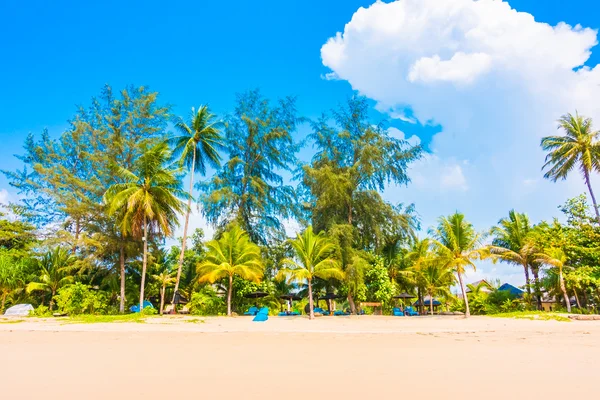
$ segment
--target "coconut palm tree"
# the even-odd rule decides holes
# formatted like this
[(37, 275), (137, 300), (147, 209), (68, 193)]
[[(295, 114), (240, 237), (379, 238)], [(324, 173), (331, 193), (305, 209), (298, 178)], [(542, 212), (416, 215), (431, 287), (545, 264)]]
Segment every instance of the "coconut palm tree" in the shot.
[(536, 253), (537, 261), (543, 264), (554, 267), (558, 270), (558, 276), (560, 288), (563, 294), (567, 310), (570, 314), (571, 311), (570, 300), (566, 290), (564, 276), (563, 272), (565, 268), (568, 268), (567, 264), (568, 260), (566, 255), (563, 250), (559, 248), (552, 247), (547, 249), (542, 253)]
[(417, 274), (429, 264), (433, 260), (432, 245), (432, 241), (429, 237), (424, 239), (416, 240), (412, 243), (405, 256), (406, 261), (409, 266), (409, 268), (404, 275), (408, 282), (412, 282), (417, 288), (417, 293), (419, 308), (419, 312), (421, 312), (423, 307), (423, 291), (424, 289), (422, 283), (417, 278)]
[(27, 294), (36, 291), (42, 291), (51, 293), (51, 298), (48, 309), (53, 310), (54, 302), (54, 297), (59, 289), (64, 286), (73, 282), (73, 277), (71, 273), (76, 269), (75, 264), (77, 260), (66, 248), (56, 247), (55, 249), (47, 252), (42, 257), (39, 264), (39, 281), (29, 283), (26, 288)]
[(159, 274), (152, 275), (153, 279), (160, 285), (160, 307), (159, 312), (161, 316), (163, 314), (165, 293), (168, 286), (175, 282), (175, 277), (174, 279), (173, 274), (165, 270)]
[(465, 318), (470, 316), (468, 300), (463, 276), (466, 267), (476, 268), (473, 261), (489, 257), (489, 249), (482, 245), (483, 235), (476, 232), (472, 224), (466, 221), (463, 214), (457, 212), (447, 217), (440, 217), (438, 227), (431, 232), (434, 238), (433, 243), (435, 247), (435, 260), (444, 268), (452, 269), (457, 275), (465, 304)]
[(252, 282), (259, 283), (264, 273), (264, 265), (262, 260), (260, 248), (251, 241), (247, 233), (237, 225), (233, 225), (231, 228), (224, 232), (220, 239), (211, 241), (206, 244), (208, 250), (205, 260), (199, 264), (197, 269), (200, 282), (206, 282), (213, 283), (219, 279), (228, 278), (227, 315), (231, 317), (231, 302), (233, 286), (233, 280), (234, 274)]
[[(493, 227), (490, 232), (493, 237), (492, 244), (489, 248), (492, 254), (496, 255), (500, 260), (507, 263), (521, 266), (524, 270), (527, 290), (529, 295), (531, 295), (531, 288), (529, 272), (535, 259), (535, 249), (529, 244), (532, 227), (526, 214), (519, 213), (514, 210), (510, 210), (508, 218), (503, 218), (499, 220), (498, 225)], [(539, 293), (539, 286), (536, 272), (535, 279), (536, 296), (538, 297), (538, 309), (541, 305), (541, 293)]]
[(145, 283), (147, 265), (149, 233), (170, 237), (178, 223), (178, 215), (185, 211), (186, 207), (182, 199), (187, 199), (188, 195), (181, 189), (180, 170), (166, 164), (172, 155), (166, 143), (160, 143), (148, 149), (136, 160), (132, 171), (120, 167), (117, 173), (122, 182), (112, 185), (105, 194), (105, 201), (108, 205), (108, 212), (112, 215), (120, 216), (119, 227), (124, 237), (130, 235), (143, 241), (143, 256), (140, 292), (140, 311), (143, 307)]
[(543, 150), (548, 152), (543, 169), (549, 168), (543, 177), (555, 182), (560, 179), (564, 180), (574, 168), (578, 168), (583, 176), (591, 197), (598, 222), (600, 222), (600, 212), (590, 182), (590, 175), (592, 171), (600, 171), (600, 144), (598, 140), (600, 132), (593, 130), (591, 118), (585, 118), (576, 113), (576, 115), (568, 114), (562, 116), (559, 120), (559, 127), (564, 130), (565, 136), (549, 136), (542, 138), (541, 143)]
[(338, 260), (333, 257), (337, 249), (334, 243), (327, 238), (323, 231), (316, 235), (313, 231), (312, 226), (308, 226), (301, 234), (297, 234), (296, 239), (289, 241), (295, 253), (295, 259), (287, 259), (282, 262), (286, 266), (281, 268), (278, 274), (278, 279), (288, 276), (291, 276), (298, 280), (307, 281), (309, 302), (309, 318), (314, 320), (314, 309), (312, 288), (312, 280), (316, 277), (323, 279), (344, 279), (344, 273)]
[(175, 126), (180, 135), (170, 139), (173, 149), (173, 156), (179, 159), (180, 165), (190, 171), (189, 195), (184, 225), (183, 236), (180, 255), (178, 261), (177, 273), (174, 294), (179, 288), (186, 245), (189, 220), (193, 195), (194, 175), (196, 171), (205, 176), (207, 163), (216, 168), (220, 166), (220, 158), (218, 151), (223, 145), (220, 129), (221, 122), (215, 121), (215, 115), (210, 113), (208, 106), (202, 105), (197, 111), (192, 107), (189, 123), (180, 118), (176, 121)]
[(417, 274), (417, 280), (423, 287), (429, 298), (430, 314), (433, 315), (433, 297), (440, 295), (451, 296), (450, 287), (455, 281), (452, 269), (443, 266), (434, 262), (428, 263), (418, 270)]

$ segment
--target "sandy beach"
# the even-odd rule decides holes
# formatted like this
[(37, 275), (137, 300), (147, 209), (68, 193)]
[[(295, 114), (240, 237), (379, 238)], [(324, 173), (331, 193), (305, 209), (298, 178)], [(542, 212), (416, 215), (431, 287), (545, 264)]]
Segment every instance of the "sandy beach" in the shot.
[(5, 399), (121, 399), (201, 398), (206, 399), (358, 399), (387, 398), (458, 399), (484, 398), (491, 399), (526, 398), (562, 399), (579, 397), (594, 398), (597, 361), (600, 357), (600, 321), (539, 321), (474, 317), (468, 320), (458, 317), (431, 317), (399, 318), (361, 317), (323, 317), (311, 322), (305, 318), (271, 318), (265, 323), (253, 323), (247, 318), (210, 318), (176, 317), (153, 318), (144, 323), (75, 324), (65, 320), (25, 320), (14, 324), (0, 319), (0, 392)]

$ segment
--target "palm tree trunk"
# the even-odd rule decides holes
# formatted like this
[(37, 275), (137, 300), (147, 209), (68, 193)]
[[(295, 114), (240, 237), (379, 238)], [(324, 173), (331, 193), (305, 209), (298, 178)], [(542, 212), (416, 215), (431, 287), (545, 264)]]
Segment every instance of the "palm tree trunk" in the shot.
[(564, 299), (566, 303), (567, 313), (571, 313), (570, 299), (569, 298), (566, 289), (563, 277), (562, 268), (560, 268), (559, 271), (559, 281), (561, 290), (563, 293)]
[(119, 310), (122, 315), (125, 310), (125, 262), (124, 245), (125, 244), (121, 243), (120, 248), (120, 299)]
[(186, 250), (187, 234), (189, 224), (189, 220), (191, 209), (193, 187), (195, 167), (196, 155), (196, 145), (194, 141), (193, 158), (190, 175), (189, 195), (185, 219), (181, 251), (178, 261), (178, 266), (175, 286), (173, 294), (172, 304), (175, 300), (175, 294), (178, 291), (179, 287), (182, 270), (182, 266), (184, 258), (185, 250)]
[(144, 215), (144, 225), (143, 229), (144, 233), (143, 242), (143, 266), (141, 280), (140, 290), (140, 294), (139, 311), (142, 312), (143, 308), (144, 294), (145, 278), (147, 266), (147, 251), (148, 247), (147, 226), (146, 215)]
[(460, 285), (465, 305), (465, 318), (468, 318), (470, 315), (470, 313), (468, 301), (465, 285), (463, 281), (462, 275), (461, 273), (457, 271), (457, 274)]
[(49, 310), (52, 311), (53, 311), (54, 301), (54, 297), (57, 291), (53, 290), (51, 292), (51, 298), (49, 304)]
[(421, 289), (420, 287), (417, 288), (418, 296), (417, 295), (418, 302), (417, 309), (419, 314), (422, 314), (423, 308), (423, 301)]
[(231, 309), (232, 290), (232, 286), (233, 278), (231, 274), (229, 277), (229, 286), (227, 300), (227, 316), (231, 317), (232, 314)]
[(600, 224), (600, 212), (591, 186), (589, 172), (590, 171), (584, 170), (584, 174), (585, 182), (588, 188), (593, 204), (594, 209), (597, 219), (597, 220)]
[(6, 298), (8, 294), (9, 293), (4, 292), (2, 295), (2, 299), (0, 308), (0, 312), (3, 312), (5, 307)]
[(309, 319), (314, 319), (314, 306), (313, 301), (312, 284), (311, 279), (308, 279), (308, 287), (309, 307)]
[(542, 296), (539, 283), (539, 270), (536, 268), (531, 268), (534, 278), (534, 284), (537, 303), (537, 308), (538, 310), (542, 310)]
[(159, 314), (162, 315), (163, 315), (164, 301), (166, 287), (163, 285), (160, 290), (161, 297), (160, 306), (160, 310)]
[(578, 294), (577, 295), (577, 290), (574, 288), (573, 287), (574, 294), (576, 301), (576, 303), (578, 308), (581, 309), (581, 305)]
[(524, 264), (523, 266), (525, 275), (527, 291), (530, 299), (531, 299), (531, 292), (530, 281), (529, 272), (529, 268), (528, 264)]
[(348, 300), (350, 308), (352, 314), (357, 314), (356, 305), (351, 294), (352, 293), (348, 293)]
[(430, 315), (433, 315), (433, 296), (430, 292), (429, 294), (430, 298), (429, 300), (430, 310)]

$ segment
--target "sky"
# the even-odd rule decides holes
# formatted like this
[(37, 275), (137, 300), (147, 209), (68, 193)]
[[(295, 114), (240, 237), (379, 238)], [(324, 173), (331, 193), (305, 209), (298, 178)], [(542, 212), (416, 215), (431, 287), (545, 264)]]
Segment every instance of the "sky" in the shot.
[[(77, 105), (86, 105), (105, 83), (119, 89), (128, 84), (149, 86), (180, 115), (186, 115), (191, 107), (206, 103), (219, 115), (231, 110), (236, 92), (259, 87), (268, 98), (297, 95), (299, 113), (310, 118), (339, 105), (356, 90), (371, 99), (373, 119), (390, 119), (391, 134), (425, 146), (430, 153), (409, 170), (413, 182), (406, 187), (389, 187), (384, 194), (392, 202), (415, 203), (425, 231), (441, 216), (460, 210), (480, 230), (488, 229), (512, 208), (528, 213), (534, 222), (560, 215), (556, 207), (586, 189), (577, 174), (562, 183), (545, 182), (540, 171), (544, 156), (539, 147), (539, 138), (556, 132), (556, 118), (565, 113), (578, 111), (600, 122), (600, 51), (596, 46), (600, 17), (600, 3), (591, 0), (544, 0), (513, 0), (506, 2), (491, 0), (401, 0), (394, 2), (339, 0), (198, 2), (122, 1), (85, 2), (1, 0), (0, 5), (0, 131), (1, 146), (0, 169), (17, 169), (20, 163), (11, 155), (20, 153), (25, 136), (46, 128), (57, 137), (65, 128)], [(522, 272), (515, 267), (484, 263), (468, 278), (497, 277), (516, 284), (523, 283)], [(19, 198), (0, 175), (0, 203)], [(198, 213), (192, 217), (192, 227), (205, 225)], [(310, 147), (302, 156), (310, 156)]]

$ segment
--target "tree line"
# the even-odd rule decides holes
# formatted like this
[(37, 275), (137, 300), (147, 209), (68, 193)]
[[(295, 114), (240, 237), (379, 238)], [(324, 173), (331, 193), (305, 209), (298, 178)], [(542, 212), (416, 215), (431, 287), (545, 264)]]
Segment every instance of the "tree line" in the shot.
[[(543, 138), (542, 147), (547, 151), (546, 178), (563, 179), (575, 168), (581, 169), (594, 205), (589, 208), (584, 195), (570, 200), (561, 209), (568, 221), (531, 224), (525, 214), (512, 211), (488, 232), (477, 232), (460, 212), (441, 218), (424, 239), (419, 237), (420, 221), (414, 205), (392, 204), (380, 195), (389, 184), (409, 184), (408, 165), (422, 157), (424, 150), (389, 135), (386, 121), (372, 121), (366, 99), (355, 95), (342, 105), (313, 121), (299, 115), (293, 96), (270, 102), (257, 89), (237, 95), (233, 112), (216, 117), (207, 105), (192, 110), (188, 118), (174, 116), (171, 107), (161, 103), (157, 94), (144, 87), (128, 87), (117, 93), (107, 85), (88, 107), (79, 107), (67, 130), (55, 139), (45, 130), (38, 139), (30, 134), (25, 141), (21, 170), (2, 171), (19, 194), (20, 202), (8, 206), (0, 221), (0, 292), (3, 306), (28, 301), (50, 311), (122, 313), (134, 303), (142, 308), (145, 298), (158, 297), (160, 312), (179, 292), (189, 298), (194, 312), (208, 314), (241, 312), (250, 303), (243, 295), (261, 289), (270, 295), (265, 299), (276, 307), (279, 295), (299, 292), (307, 299), (311, 318), (314, 299), (335, 290), (353, 314), (361, 301), (380, 301), (389, 309), (400, 292), (416, 293), (418, 300), (440, 298), (448, 308), (471, 313), (465, 273), (483, 258), (522, 266), (525, 276), (526, 301), (505, 298), (504, 308), (540, 307), (543, 296), (561, 296), (569, 312), (572, 293), (580, 310), (595, 306), (598, 296), (598, 212), (589, 177), (599, 170), (597, 136), (589, 119), (568, 114), (559, 121), (565, 135)], [(189, 231), (190, 212), (197, 206), (215, 231), (213, 240), (205, 241), (203, 230)], [(173, 235), (183, 219), (183, 235), (178, 246), (166, 248), (165, 240)], [(285, 224), (293, 219), (303, 227), (295, 239), (286, 237)], [(499, 311), (500, 304), (477, 300), (476, 313)], [(304, 124), (312, 130), (305, 141), (297, 141), (297, 129)], [(314, 148), (310, 162), (299, 162), (299, 151)], [(459, 285), (462, 296), (455, 296), (449, 288)]]

